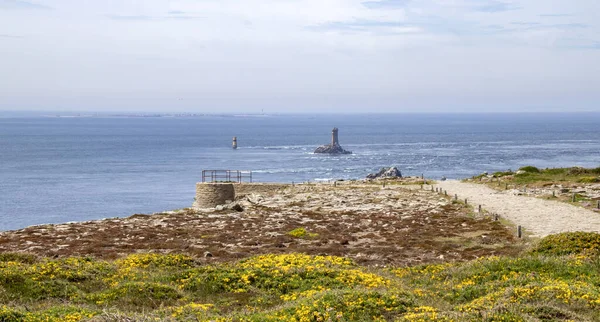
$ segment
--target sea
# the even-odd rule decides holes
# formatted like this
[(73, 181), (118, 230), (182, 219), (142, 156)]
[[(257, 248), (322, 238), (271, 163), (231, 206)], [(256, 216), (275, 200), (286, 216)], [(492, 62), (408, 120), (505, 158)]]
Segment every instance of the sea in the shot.
[[(196, 182), (201, 181), (202, 170), (251, 170), (254, 182), (326, 182), (334, 180), (361, 179), (383, 167), (396, 166), (406, 176), (424, 176), (428, 178), (464, 178), (486, 172), (514, 170), (529, 164), (542, 168), (574, 166), (600, 167), (600, 113), (531, 114), (417, 114), (313, 115), (237, 115), (122, 117), (99, 116), (89, 117), (0, 117), (0, 231), (13, 230), (33, 225), (125, 217), (138, 213), (151, 213), (188, 207), (193, 203)], [(330, 142), (332, 127), (339, 128), (340, 145), (354, 154), (333, 156), (313, 154), (314, 148)], [(239, 148), (235, 150), (231, 148), (233, 136), (237, 137)]]

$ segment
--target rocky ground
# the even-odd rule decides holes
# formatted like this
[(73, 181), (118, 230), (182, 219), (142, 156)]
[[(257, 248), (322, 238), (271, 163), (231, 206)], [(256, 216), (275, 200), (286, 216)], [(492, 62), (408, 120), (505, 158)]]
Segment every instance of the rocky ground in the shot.
[(346, 256), (366, 265), (403, 265), (458, 260), (468, 260), (487, 255), (515, 254), (523, 247), (522, 242), (515, 238), (514, 232), (488, 217), (474, 215), (472, 209), (435, 192), (421, 190), (419, 186), (366, 184), (346, 183), (291, 186), (280, 193), (269, 195), (249, 195), (240, 197), (233, 206), (207, 210), (186, 209), (172, 212), (149, 215), (136, 214), (130, 217), (64, 224), (35, 226), (20, 230), (0, 233), (0, 252), (17, 251), (56, 257), (71, 256), (92, 256), (102, 258), (116, 258), (130, 253), (143, 252), (186, 253), (198, 256), (209, 262), (234, 260), (257, 254), (297, 252)]

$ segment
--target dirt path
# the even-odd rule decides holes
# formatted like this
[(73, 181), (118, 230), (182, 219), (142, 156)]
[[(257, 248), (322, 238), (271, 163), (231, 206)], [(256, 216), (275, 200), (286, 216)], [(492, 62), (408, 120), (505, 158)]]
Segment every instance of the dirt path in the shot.
[(481, 205), (487, 211), (498, 214), (503, 218), (523, 227), (527, 233), (541, 237), (562, 232), (577, 231), (600, 232), (600, 214), (571, 205), (555, 201), (514, 195), (504, 192), (497, 191), (480, 184), (465, 183), (454, 180), (440, 181), (435, 187), (440, 187), (452, 196), (457, 195), (463, 201), (466, 197), (473, 206)]

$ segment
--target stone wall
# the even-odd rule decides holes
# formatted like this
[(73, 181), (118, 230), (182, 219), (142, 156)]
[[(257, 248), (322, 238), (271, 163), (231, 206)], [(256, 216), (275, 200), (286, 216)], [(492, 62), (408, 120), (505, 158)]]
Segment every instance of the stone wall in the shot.
[(268, 183), (241, 183), (237, 184), (234, 184), (235, 194), (237, 198), (244, 195), (248, 195), (254, 193), (254, 194), (267, 195), (274, 194), (281, 191), (286, 188), (290, 187), (290, 184)]
[(196, 183), (196, 199), (193, 205), (194, 208), (213, 208), (219, 205), (225, 204), (234, 200), (235, 198), (235, 192), (234, 185), (230, 183)]
[(290, 184), (266, 183), (196, 183), (196, 197), (192, 208), (213, 208), (219, 205), (225, 204), (229, 201), (234, 201), (236, 197), (240, 197), (251, 194), (257, 194), (266, 196), (277, 193), (291, 186)]

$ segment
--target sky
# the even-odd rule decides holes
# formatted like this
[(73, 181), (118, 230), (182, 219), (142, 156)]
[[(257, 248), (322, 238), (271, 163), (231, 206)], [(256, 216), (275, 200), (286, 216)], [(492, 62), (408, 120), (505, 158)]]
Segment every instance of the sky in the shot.
[(600, 1), (594, 0), (202, 0), (0, 0), (0, 111), (24, 111), (238, 113), (288, 113), (525, 112), (543, 112), (600, 111)]

